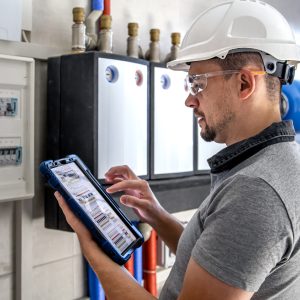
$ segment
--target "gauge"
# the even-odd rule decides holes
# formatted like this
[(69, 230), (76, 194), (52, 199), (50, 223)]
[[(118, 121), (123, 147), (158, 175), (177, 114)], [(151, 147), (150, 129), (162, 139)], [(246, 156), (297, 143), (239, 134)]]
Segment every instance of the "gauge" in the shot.
[(162, 88), (164, 89), (168, 89), (170, 86), (171, 82), (170, 78), (167, 74), (163, 74), (165, 75), (162, 75), (160, 80)]
[(141, 86), (143, 83), (143, 73), (139, 70), (138, 69), (135, 73), (135, 78), (136, 84), (137, 86)]
[(112, 66), (108, 66), (105, 71), (105, 76), (108, 82), (113, 83), (117, 81), (119, 76), (119, 74), (118, 69), (114, 66), (110, 65)]

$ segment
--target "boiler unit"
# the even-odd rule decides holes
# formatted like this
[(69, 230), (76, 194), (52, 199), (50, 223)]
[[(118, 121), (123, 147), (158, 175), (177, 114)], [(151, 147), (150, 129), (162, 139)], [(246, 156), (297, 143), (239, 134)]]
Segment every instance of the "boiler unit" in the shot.
[[(105, 172), (111, 167), (117, 165), (129, 165), (137, 175), (147, 179), (149, 175), (149, 142), (148, 127), (149, 119), (148, 62), (144, 60), (96, 52), (85, 52), (87, 53), (66, 55), (49, 59), (48, 70), (48, 149), (47, 159), (57, 159), (71, 153), (77, 154), (87, 165), (96, 178), (103, 181)], [(46, 226), (53, 228), (59, 228), (60, 213), (54, 200), (51, 190), (46, 200)]]
[(194, 150), (193, 127), (193, 110), (185, 106), (185, 101), (188, 95), (187, 89), (185, 85), (185, 80), (186, 72), (169, 70), (164, 67), (164, 65), (156, 63), (151, 63), (151, 110), (152, 114), (151, 119), (151, 179), (176, 177), (192, 175), (194, 170)]

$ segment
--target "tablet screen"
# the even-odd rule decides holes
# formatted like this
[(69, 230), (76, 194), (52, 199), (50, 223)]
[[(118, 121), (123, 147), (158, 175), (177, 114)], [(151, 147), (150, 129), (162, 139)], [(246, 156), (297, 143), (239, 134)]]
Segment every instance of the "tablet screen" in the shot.
[(52, 168), (53, 173), (66, 189), (81, 206), (90, 217), (108, 241), (110, 241), (121, 254), (136, 240), (136, 238), (133, 233), (129, 230), (124, 222), (120, 218), (88, 179), (79, 167), (73, 161), (71, 163)]

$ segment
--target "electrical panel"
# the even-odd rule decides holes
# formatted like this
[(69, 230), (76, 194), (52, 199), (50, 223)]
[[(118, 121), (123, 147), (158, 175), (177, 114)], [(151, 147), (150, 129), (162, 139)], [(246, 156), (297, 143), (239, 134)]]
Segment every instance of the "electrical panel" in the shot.
[(130, 165), (137, 175), (147, 178), (149, 173), (148, 168), (148, 113), (149, 109), (148, 90), (148, 62), (143, 60), (130, 58), (117, 55), (94, 52), (87, 52), (82, 54), (66, 55), (49, 59), (48, 68), (48, 159), (56, 159), (72, 153), (77, 154), (87, 165), (99, 180), (104, 179), (104, 174), (112, 166), (125, 164)]
[(104, 178), (104, 174), (111, 166), (127, 164), (139, 175), (144, 177), (148, 177), (148, 147), (149, 143), (148, 138), (148, 113), (149, 109), (148, 94), (148, 65), (135, 62), (105, 58), (99, 58), (98, 63), (98, 142), (98, 179)]
[(193, 125), (193, 110), (185, 106), (185, 101), (188, 95), (187, 88), (185, 84), (185, 80), (186, 72), (169, 70), (162, 65), (153, 63), (151, 66), (151, 110), (152, 114), (151, 121), (151, 178), (156, 178), (179, 177), (185, 175), (192, 175), (194, 170), (194, 148)]
[(0, 55), (0, 66), (1, 70), (0, 75), (0, 201), (19, 200), (33, 197), (34, 189), (34, 175), (33, 171), (34, 147), (34, 77), (34, 59)]

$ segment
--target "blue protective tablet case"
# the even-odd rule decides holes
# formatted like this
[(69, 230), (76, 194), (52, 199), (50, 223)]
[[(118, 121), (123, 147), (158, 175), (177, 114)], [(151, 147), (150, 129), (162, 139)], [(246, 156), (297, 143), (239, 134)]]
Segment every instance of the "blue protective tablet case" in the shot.
[[(85, 225), (90, 231), (94, 239), (102, 249), (112, 260), (121, 265), (128, 261), (131, 255), (135, 249), (142, 245), (144, 240), (142, 235), (130, 221), (121, 210), (119, 206), (92, 174), (85, 164), (81, 160), (77, 155), (70, 155), (66, 157), (55, 161), (51, 160), (45, 161), (40, 164), (40, 171), (52, 188), (60, 192), (63, 197), (64, 197), (70, 208), (74, 213)], [(75, 163), (113, 210), (119, 217), (135, 237), (136, 239), (125, 251), (121, 253), (117, 249), (101, 232), (94, 223), (88, 214), (80, 205), (57, 178), (51, 169), (58, 166), (68, 164), (71, 163)]]

